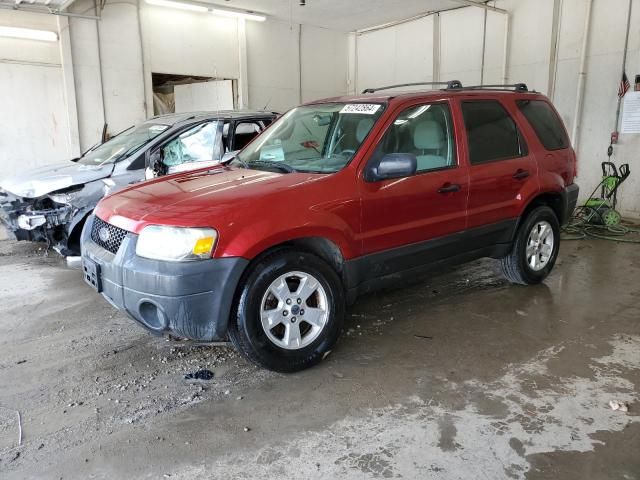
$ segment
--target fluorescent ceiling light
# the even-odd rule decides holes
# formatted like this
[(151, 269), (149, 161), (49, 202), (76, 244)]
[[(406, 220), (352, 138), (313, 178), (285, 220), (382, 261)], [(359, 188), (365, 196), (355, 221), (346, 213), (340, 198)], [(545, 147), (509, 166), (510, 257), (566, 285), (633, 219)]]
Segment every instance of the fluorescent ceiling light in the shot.
[(242, 18), (246, 20), (261, 21), (266, 21), (266, 16), (258, 14), (240, 11), (223, 9), (213, 8), (212, 11), (213, 14), (222, 16), (238, 18)]
[(158, 6), (173, 8), (203, 13), (211, 11), (211, 13), (221, 16), (236, 18), (241, 18), (246, 20), (261, 21), (265, 21), (267, 16), (246, 11), (218, 8), (210, 8), (202, 4), (184, 3), (179, 1), (165, 0), (145, 0), (147, 4)]
[(0, 26), (0, 37), (5, 37), (52, 42), (56, 42), (58, 39), (57, 33), (51, 31), (21, 28), (14, 27)]
[(200, 5), (196, 5), (192, 4), (179, 2), (168, 0), (145, 0), (147, 4), (158, 6), (167, 7), (185, 10), (197, 12), (207, 12), (208, 8)]

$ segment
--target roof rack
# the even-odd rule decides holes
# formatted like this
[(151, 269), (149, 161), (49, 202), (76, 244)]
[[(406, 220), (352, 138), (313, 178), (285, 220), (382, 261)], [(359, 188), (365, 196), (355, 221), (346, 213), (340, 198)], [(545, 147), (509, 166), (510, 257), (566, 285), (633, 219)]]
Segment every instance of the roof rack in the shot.
[(421, 86), (425, 85), (436, 86), (446, 86), (446, 90), (458, 89), (462, 89), (463, 87), (461, 82), (457, 80), (452, 80), (445, 82), (421, 82), (392, 85), (374, 88), (368, 88), (362, 91), (363, 94), (374, 93), (378, 91), (396, 88), (414, 86)]
[(529, 92), (527, 85), (524, 83), (517, 83), (515, 84), (501, 84), (479, 85), (469, 86), (463, 88), (468, 89), (478, 90), (485, 89), (497, 89), (510, 90), (512, 89), (517, 92)]

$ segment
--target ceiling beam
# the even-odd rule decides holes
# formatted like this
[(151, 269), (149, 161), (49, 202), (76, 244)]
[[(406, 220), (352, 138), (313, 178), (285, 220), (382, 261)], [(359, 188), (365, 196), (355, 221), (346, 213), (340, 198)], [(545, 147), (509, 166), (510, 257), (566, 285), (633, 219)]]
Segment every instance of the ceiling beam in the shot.
[(64, 11), (69, 7), (70, 7), (74, 0), (65, 0), (58, 8), (59, 11)]
[(485, 3), (479, 1), (471, 0), (454, 0), (455, 2), (463, 4), (469, 6), (473, 6), (498, 13), (507, 14), (508, 12), (507, 10), (491, 6)]
[(58, 9), (47, 8), (44, 5), (41, 7), (37, 5), (26, 4), (22, 3), (18, 5), (12, 2), (8, 2), (0, 0), (0, 9), (4, 9), (17, 11), (21, 11), (40, 14), (55, 15), (59, 16), (81, 18), (95, 20), (100, 20), (99, 16), (88, 15), (63, 12)]

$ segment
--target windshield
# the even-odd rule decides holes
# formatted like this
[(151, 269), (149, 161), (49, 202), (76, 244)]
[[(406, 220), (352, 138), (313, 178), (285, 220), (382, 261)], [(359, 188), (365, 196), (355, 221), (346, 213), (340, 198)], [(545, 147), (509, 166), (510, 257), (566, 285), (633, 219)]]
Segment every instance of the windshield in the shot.
[(282, 171), (295, 171), (325, 173), (335, 172), (343, 168), (354, 156), (384, 109), (383, 104), (343, 103), (330, 103), (297, 107), (289, 111), (253, 142), (241, 151), (234, 162), (250, 168), (276, 168)]
[(170, 127), (167, 125), (149, 123), (145, 123), (138, 126), (130, 128), (91, 150), (78, 160), (78, 163), (88, 165), (101, 165), (109, 163), (113, 163), (133, 153), (164, 131)]

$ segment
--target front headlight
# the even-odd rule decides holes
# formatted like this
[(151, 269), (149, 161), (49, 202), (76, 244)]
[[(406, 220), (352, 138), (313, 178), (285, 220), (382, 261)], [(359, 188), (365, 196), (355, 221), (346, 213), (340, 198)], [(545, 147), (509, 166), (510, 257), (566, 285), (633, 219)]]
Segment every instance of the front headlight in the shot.
[(70, 204), (76, 197), (76, 193), (74, 192), (71, 192), (67, 193), (56, 193), (48, 195), (49, 198), (54, 202), (60, 204)]
[(173, 261), (189, 261), (210, 258), (217, 239), (217, 231), (210, 228), (187, 228), (152, 225), (143, 228), (138, 238), (136, 249), (136, 254), (141, 257), (158, 260)]

